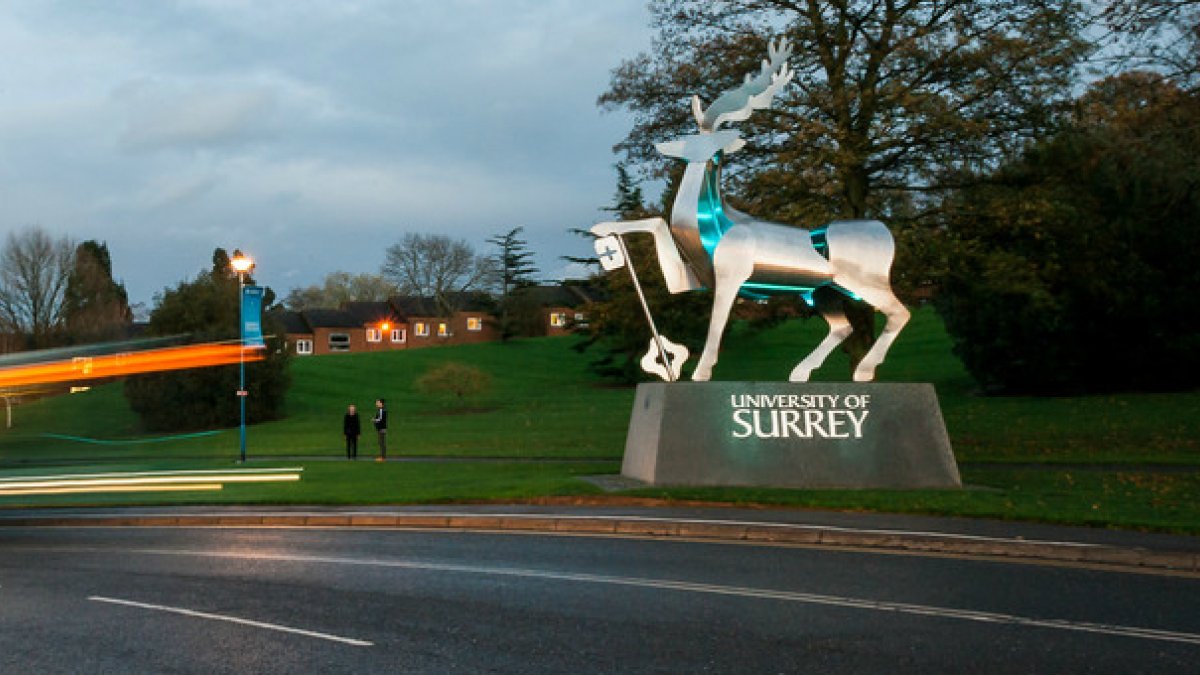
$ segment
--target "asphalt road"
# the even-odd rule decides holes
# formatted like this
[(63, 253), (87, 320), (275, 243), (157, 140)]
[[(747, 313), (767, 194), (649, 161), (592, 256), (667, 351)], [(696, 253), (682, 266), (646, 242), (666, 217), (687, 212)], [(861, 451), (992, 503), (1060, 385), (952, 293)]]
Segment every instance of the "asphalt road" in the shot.
[(1200, 579), (935, 557), (673, 540), (357, 529), (0, 528), (0, 672), (242, 672), (665, 672), (999, 672), (1032, 673), (1195, 672), (1200, 662)]

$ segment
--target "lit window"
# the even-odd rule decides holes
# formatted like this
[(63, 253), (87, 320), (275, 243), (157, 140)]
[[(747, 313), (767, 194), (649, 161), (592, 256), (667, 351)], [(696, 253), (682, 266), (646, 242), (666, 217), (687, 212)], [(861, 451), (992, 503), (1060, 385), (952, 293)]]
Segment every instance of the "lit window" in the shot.
[(396, 343), (402, 343), (406, 341), (406, 333), (405, 329), (393, 329), (391, 332), (391, 342)]
[(298, 339), (295, 343), (295, 353), (302, 355), (308, 355), (313, 353), (313, 344), (312, 340), (304, 339)]
[(550, 315), (550, 325), (553, 327), (565, 327), (567, 322), (566, 314), (561, 312), (552, 312)]
[(429, 334), (429, 328), (427, 322), (416, 322), (414, 326), (414, 331), (416, 336), (421, 337), (427, 337)]
[(585, 320), (585, 316), (582, 312), (577, 312), (574, 316), (574, 320), (581, 323)]
[(447, 322), (442, 322), (438, 324), (438, 337), (449, 337), (450, 333)]
[(467, 330), (477, 332), (482, 331), (483, 326), (483, 322), (481, 318), (477, 317), (467, 317)]
[(374, 328), (366, 328), (366, 340), (369, 342), (382, 342), (382, 331)]
[(331, 333), (329, 336), (329, 350), (335, 352), (346, 352), (350, 351), (350, 336), (346, 333)]

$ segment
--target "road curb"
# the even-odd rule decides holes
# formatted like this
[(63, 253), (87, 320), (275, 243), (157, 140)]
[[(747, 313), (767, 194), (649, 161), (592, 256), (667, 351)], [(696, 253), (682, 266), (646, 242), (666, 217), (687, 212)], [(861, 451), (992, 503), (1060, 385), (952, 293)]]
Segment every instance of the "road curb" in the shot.
[(950, 555), (1029, 562), (1082, 564), (1123, 571), (1200, 575), (1200, 553), (1060, 541), (1048, 541), (933, 532), (869, 529), (785, 523), (629, 516), (437, 513), (260, 513), (170, 514), (155, 513), (130, 515), (10, 516), (0, 517), (0, 527), (336, 527), (459, 530), (629, 536), (794, 545)]

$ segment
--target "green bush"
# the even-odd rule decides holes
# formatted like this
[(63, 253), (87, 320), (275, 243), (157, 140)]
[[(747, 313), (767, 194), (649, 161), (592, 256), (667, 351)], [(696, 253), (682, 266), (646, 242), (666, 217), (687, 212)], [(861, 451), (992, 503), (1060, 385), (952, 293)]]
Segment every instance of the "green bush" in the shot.
[(418, 392), (443, 402), (459, 405), (475, 401), (490, 392), (492, 383), (491, 376), (478, 368), (459, 362), (447, 362), (432, 368), (416, 379), (414, 385)]

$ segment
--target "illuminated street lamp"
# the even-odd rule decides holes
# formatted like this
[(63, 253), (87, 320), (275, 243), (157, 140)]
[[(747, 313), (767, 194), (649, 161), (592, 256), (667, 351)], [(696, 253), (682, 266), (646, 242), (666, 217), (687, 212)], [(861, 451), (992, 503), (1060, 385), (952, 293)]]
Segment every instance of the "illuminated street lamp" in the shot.
[(248, 394), (245, 383), (245, 363), (244, 359), (245, 343), (244, 294), (245, 275), (254, 268), (254, 260), (238, 251), (230, 261), (231, 267), (238, 273), (239, 289), (239, 310), (238, 317), (240, 342), (239, 357), (239, 388), (237, 392), (240, 406), (240, 462), (246, 462), (246, 399)]
[(230, 262), (234, 270), (238, 272), (239, 276), (239, 283), (243, 282), (243, 275), (253, 268), (255, 264), (252, 258), (241, 253), (237, 252)]

